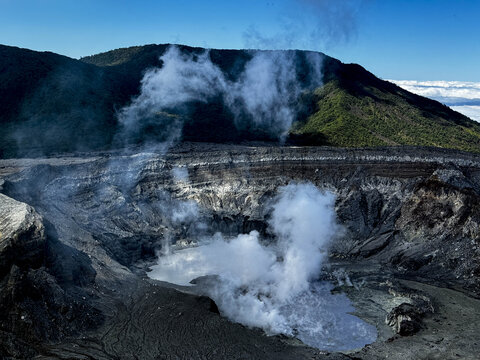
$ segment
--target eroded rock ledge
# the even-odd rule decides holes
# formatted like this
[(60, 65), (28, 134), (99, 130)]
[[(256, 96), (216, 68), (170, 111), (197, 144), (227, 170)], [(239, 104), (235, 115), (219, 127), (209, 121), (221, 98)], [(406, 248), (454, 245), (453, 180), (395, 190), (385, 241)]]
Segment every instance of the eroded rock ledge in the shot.
[[(132, 358), (136, 355), (144, 359), (164, 358), (282, 358), (324, 357), (321, 352), (230, 323), (214, 312), (208, 299), (183, 293), (144, 279), (145, 269), (153, 262), (165, 236), (184, 241), (195, 234), (189, 223), (173, 228), (166, 213), (172, 201), (193, 200), (200, 205), (199, 219), (212, 231), (235, 234), (256, 230), (266, 233), (267, 203), (278, 187), (292, 181), (308, 181), (336, 193), (338, 218), (345, 230), (331, 246), (331, 270), (346, 269), (356, 286), (345, 288), (367, 320), (377, 325), (384, 333), (376, 344), (350, 356), (379, 359), (391, 347), (400, 359), (407, 340), (397, 339), (384, 322), (391, 311), (391, 324), (402, 332), (401, 320), (410, 314), (405, 308), (393, 309), (409, 299), (405, 294), (420, 292), (412, 283), (402, 296), (390, 289), (400, 289), (400, 279), (410, 279), (426, 286), (426, 298), (440, 294), (433, 286), (449, 287), (464, 292), (462, 299), (480, 295), (480, 157), (468, 153), (424, 148), (349, 149), (182, 144), (163, 157), (151, 149), (133, 154), (100, 153), (42, 159), (18, 159), (0, 160), (0, 180), (3, 184), (0, 196), (0, 231), (11, 234), (1, 240), (1, 288), (2, 326), (0, 350), (11, 357), (26, 357), (41, 354), (46, 358)], [(446, 305), (436, 306), (433, 298), (434, 313), (423, 311), (420, 326), (408, 341), (418, 347), (427, 346), (430, 340), (417, 340), (438, 324), (433, 319), (446, 315)], [(378, 303), (392, 305), (372, 307), (361, 299), (364, 294), (371, 294)], [(178, 180), (171, 171), (176, 168), (187, 169), (188, 178)], [(472, 297), (469, 310), (479, 306)], [(446, 347), (453, 351), (456, 345), (451, 343)], [(394, 286), (380, 285), (393, 280)], [(192, 327), (192, 321), (200, 323), (199, 327)]]

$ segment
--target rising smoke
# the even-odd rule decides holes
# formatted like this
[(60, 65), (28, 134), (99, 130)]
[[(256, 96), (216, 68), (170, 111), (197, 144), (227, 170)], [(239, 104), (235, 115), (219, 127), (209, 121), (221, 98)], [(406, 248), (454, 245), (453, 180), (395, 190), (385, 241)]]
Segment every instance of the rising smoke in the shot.
[[(284, 140), (295, 118), (294, 105), (301, 91), (296, 75), (294, 52), (257, 52), (247, 64), (244, 71), (237, 82), (231, 83), (225, 94), (226, 102), (234, 114), (237, 124), (247, 113), (247, 119), (251, 119), (255, 126), (266, 129), (275, 137)], [(320, 84), (320, 78), (316, 81)]]
[(262, 32), (257, 25), (252, 23), (243, 34), (244, 42), (247, 48), (270, 49), (290, 49), (294, 48), (313, 49), (326, 49), (350, 42), (357, 35), (359, 13), (368, 1), (362, 0), (288, 0), (278, 8), (277, 16), (279, 25), (277, 30), (270, 34), (264, 28)]
[(221, 98), (233, 117), (237, 128), (261, 129), (280, 141), (284, 140), (295, 118), (295, 108), (302, 91), (320, 86), (322, 82), (321, 66), (323, 58), (322, 54), (310, 53), (305, 54), (309, 69), (309, 78), (307, 83), (298, 81), (295, 52), (251, 52), (251, 58), (246, 64), (243, 71), (236, 79), (230, 80), (217, 65), (212, 62), (208, 51), (198, 54), (184, 54), (176, 46), (171, 46), (161, 57), (162, 67), (147, 71), (142, 81), (140, 95), (134, 99), (130, 105), (119, 112), (119, 120), (123, 128), (123, 133), (131, 137), (149, 128), (164, 132), (161, 143), (166, 149), (180, 139), (183, 123), (181, 116), (172, 115), (171, 111), (183, 113), (188, 118), (188, 104), (194, 102), (202, 102), (206, 104), (213, 99)]
[[(326, 284), (313, 283), (320, 274), (326, 259), (329, 244), (338, 230), (334, 208), (334, 196), (330, 193), (323, 193), (311, 184), (293, 184), (280, 188), (272, 208), (268, 224), (276, 241), (268, 243), (255, 231), (228, 239), (219, 234), (202, 241), (195, 247), (180, 249), (160, 258), (157, 264), (148, 275), (153, 278), (187, 286), (192, 280), (205, 288), (208, 295), (215, 300), (223, 315), (234, 321), (250, 326), (263, 328), (267, 333), (296, 336), (313, 346), (328, 348), (332, 338), (336, 338), (334, 346), (347, 348), (364, 345), (375, 338), (375, 330), (345, 314), (352, 309), (345, 297), (330, 295), (330, 287)], [(337, 311), (332, 312), (333, 304), (338, 304)], [(338, 342), (345, 341), (344, 346)]]
[(183, 182), (185, 183), (188, 182), (189, 175), (188, 173), (188, 169), (185, 167), (174, 167), (171, 171), (171, 173), (176, 182)]
[[(195, 282), (216, 302), (224, 316), (248, 326), (259, 327), (272, 334), (280, 333), (295, 336), (313, 346), (326, 349), (349, 349), (363, 346), (376, 338), (375, 330), (346, 312), (354, 311), (345, 295), (332, 295), (330, 284), (316, 282), (326, 258), (329, 244), (339, 230), (335, 220), (334, 197), (331, 193), (323, 193), (311, 184), (291, 184), (281, 188), (270, 210), (269, 228), (275, 242), (264, 240), (257, 231), (228, 238), (219, 233), (208, 237), (197, 236), (206, 230), (199, 220), (199, 208), (192, 202), (175, 200), (168, 194), (157, 202), (166, 218), (162, 221), (166, 226), (158, 262), (149, 275), (155, 279), (185, 285)], [(214, 64), (208, 51), (193, 54), (183, 52), (173, 45), (161, 57), (162, 67), (147, 71), (142, 81), (140, 94), (130, 105), (119, 112), (119, 120), (123, 127), (123, 136), (132, 137), (139, 136), (147, 129), (158, 129), (154, 152), (164, 154), (168, 148), (180, 140), (185, 119), (191, 116), (189, 104), (202, 103), (208, 106), (209, 102), (220, 98), (239, 129), (261, 129), (280, 141), (284, 140), (295, 119), (299, 98), (305, 90), (311, 90), (321, 85), (323, 55), (311, 52), (303, 53), (307, 73), (300, 82), (297, 53), (290, 51), (250, 51), (248, 60), (237, 75), (231, 76)], [(182, 241), (172, 244), (178, 237), (179, 227), (188, 228), (184, 237), (189, 238), (188, 231), (196, 233), (190, 238), (198, 241), (197, 246), (186, 247)], [(175, 168), (170, 172), (175, 182), (188, 182), (187, 168)]]
[[(334, 197), (331, 193), (323, 193), (311, 184), (291, 184), (281, 188), (270, 209), (269, 230), (275, 241), (264, 240), (257, 231), (228, 238), (219, 233), (207, 237), (208, 230), (200, 220), (200, 210), (194, 202), (175, 200), (170, 194), (164, 193), (143, 211), (161, 215), (165, 228), (158, 263), (149, 274), (151, 278), (188, 286), (192, 281), (217, 303), (223, 315), (234, 321), (253, 327), (259, 327), (272, 334), (280, 333), (297, 337), (308, 344), (324, 349), (340, 350), (361, 347), (375, 339), (376, 331), (348, 313), (354, 310), (345, 295), (331, 295), (331, 285), (316, 281), (325, 263), (329, 244), (339, 231), (335, 218)], [(190, 116), (189, 103), (203, 103), (207, 107), (210, 101), (220, 98), (231, 114), (237, 128), (263, 129), (282, 142), (285, 138), (295, 119), (297, 102), (303, 91), (321, 86), (323, 56), (309, 51), (303, 54), (307, 75), (300, 81), (297, 53), (269, 51), (264, 52), (250, 51), (248, 59), (238, 74), (230, 76), (213, 63), (208, 51), (194, 54), (183, 52), (173, 45), (161, 56), (163, 67), (147, 71), (142, 81), (141, 92), (130, 105), (119, 112), (119, 119), (125, 135), (132, 136), (140, 135), (147, 128), (160, 129), (160, 141), (147, 145), (148, 151), (138, 160), (145, 167), (156, 152), (161, 156), (176, 142), (180, 140), (185, 119)], [(188, 183), (188, 168), (173, 168), (170, 173), (175, 183)], [(188, 245), (180, 239), (199, 242), (194, 246)]]

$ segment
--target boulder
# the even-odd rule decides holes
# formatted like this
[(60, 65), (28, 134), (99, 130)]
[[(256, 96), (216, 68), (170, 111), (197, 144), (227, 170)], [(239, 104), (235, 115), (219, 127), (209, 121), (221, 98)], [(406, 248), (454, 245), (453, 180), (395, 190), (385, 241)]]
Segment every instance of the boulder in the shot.
[(412, 335), (419, 331), (422, 327), (421, 319), (422, 315), (421, 311), (415, 306), (411, 304), (407, 303), (402, 303), (402, 304), (392, 309), (387, 316), (386, 321), (387, 325), (391, 326), (396, 333), (403, 336), (407, 336)]
[(45, 244), (45, 232), (41, 216), (30, 206), (24, 203), (17, 201), (0, 193), (0, 278), (4, 277), (10, 270), (13, 264), (21, 269), (32, 268), (37, 268), (42, 266), (44, 260)]

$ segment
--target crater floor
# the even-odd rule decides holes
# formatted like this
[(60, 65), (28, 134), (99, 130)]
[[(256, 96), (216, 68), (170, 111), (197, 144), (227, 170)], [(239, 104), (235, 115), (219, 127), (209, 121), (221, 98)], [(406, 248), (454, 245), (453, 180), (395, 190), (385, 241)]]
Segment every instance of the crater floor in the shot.
[[(478, 342), (480, 305), (480, 158), (468, 153), (426, 148), (348, 149), (296, 147), (242, 146), (185, 143), (163, 156), (152, 150), (69, 155), (40, 159), (0, 159), (0, 190), (7, 201), (0, 201), (1, 221), (13, 209), (21, 209), (13, 221), (1, 222), (0, 253), (0, 353), (4, 358), (69, 359), (148, 359), (217, 358), (300, 359), (304, 358), (353, 359), (432, 359), (478, 358), (480, 347)], [(146, 270), (154, 264), (167, 239), (180, 242), (202, 234), (221, 232), (226, 235), (237, 235), (255, 230), (269, 238), (267, 204), (278, 188), (293, 181), (308, 182), (336, 194), (335, 211), (343, 230), (331, 245), (327, 264), (321, 278), (337, 285), (333, 292), (345, 292), (355, 306), (355, 315), (376, 326), (379, 334), (376, 343), (347, 353), (329, 353), (306, 346), (295, 339), (279, 336), (267, 336), (261, 331), (233, 323), (219, 315), (217, 306), (197, 288), (186, 288), (147, 279)], [(190, 202), (199, 208), (195, 222), (188, 220)], [(178, 222), (173, 221), (171, 213), (181, 211), (187, 215)], [(205, 228), (197, 227), (199, 218)]]

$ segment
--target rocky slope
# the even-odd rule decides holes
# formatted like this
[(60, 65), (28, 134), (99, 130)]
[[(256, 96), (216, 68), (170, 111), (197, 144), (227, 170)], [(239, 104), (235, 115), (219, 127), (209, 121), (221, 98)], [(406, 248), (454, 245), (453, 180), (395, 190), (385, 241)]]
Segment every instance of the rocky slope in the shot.
[[(265, 336), (259, 331), (231, 323), (219, 315), (215, 305), (209, 299), (145, 278), (145, 268), (153, 264), (166, 236), (178, 241), (195, 239), (201, 233), (218, 231), (234, 235), (255, 229), (267, 235), (268, 203), (277, 187), (293, 181), (308, 181), (337, 195), (336, 210), (339, 221), (344, 228), (330, 248), (330, 262), (323, 276), (339, 284), (338, 291), (345, 291), (356, 304), (358, 315), (377, 326), (380, 339), (374, 344), (351, 354), (330, 354), (328, 358), (383, 358), (385, 353), (396, 359), (420, 351), (424, 358), (437, 356), (439, 349), (468, 358), (475, 358), (475, 336), (479, 325), (453, 313), (445, 294), (469, 317), (478, 315), (480, 290), (480, 232), (480, 158), (473, 154), (429, 148), (346, 149), (301, 147), (243, 146), (183, 143), (164, 157), (153, 151), (133, 151), (129, 154), (111, 152), (30, 160), (20, 159), (0, 160), (0, 175), (4, 182), (0, 200), (2, 243), (0, 257), (11, 259), (8, 251), (25, 255), (2, 263), (1, 295), (2, 321), (0, 349), (6, 358), (19, 358), (37, 355), (41, 358), (151, 359), (158, 358), (322, 358), (327, 355), (286, 338)], [(199, 205), (199, 214), (184, 217), (180, 224), (172, 222), (172, 212), (187, 211), (184, 200), (191, 200)], [(449, 337), (442, 343), (438, 334), (447, 334), (449, 326), (466, 333), (462, 341)], [(20, 234), (33, 234), (27, 238)]]
[[(324, 145), (348, 147), (405, 145), (433, 146), (479, 152), (480, 124), (435, 101), (412, 94), (391, 83), (379, 79), (359, 65), (345, 64), (324, 54), (301, 51), (279, 52), (260, 52), (245, 50), (223, 50), (211, 49), (207, 55), (211, 63), (226, 80), (242, 82), (242, 72), (255, 55), (273, 56), (274, 61), (267, 68), (279, 63), (282, 57), (288, 60), (288, 70), (276, 71), (272, 77), (287, 73), (292, 77), (291, 82), (283, 85), (280, 90), (287, 92), (279, 97), (281, 103), (287, 97), (292, 97), (284, 111), (293, 114), (286, 130), (291, 144)], [(87, 151), (119, 148), (126, 144), (117, 137), (123, 128), (118, 116), (121, 109), (129, 104), (142, 90), (142, 78), (149, 69), (163, 67), (162, 57), (170, 45), (163, 44), (121, 49), (76, 60), (53, 53), (35, 51), (0, 45), (0, 123), (3, 130), (0, 134), (0, 157), (39, 156), (70, 151)], [(279, 115), (277, 106), (260, 106), (256, 113), (263, 113), (269, 121), (262, 126), (248, 118), (247, 111), (243, 109), (240, 121), (234, 114), (237, 110), (226, 105), (219, 94), (214, 94), (206, 99), (195, 99), (171, 104), (152, 115), (136, 135), (126, 140), (130, 143), (155, 142), (162, 138), (172, 114), (182, 118), (183, 140), (208, 142), (277, 141), (279, 135), (271, 133)], [(276, 81), (272, 81), (258, 94), (254, 94), (255, 86), (248, 85), (243, 92), (247, 95), (260, 98), (272, 90)], [(194, 58), (206, 50), (178, 45), (182, 55)], [(317, 60), (312, 67), (307, 58), (316, 54)], [(201, 89), (208, 94), (209, 89)], [(313, 79), (317, 82), (308, 84)]]

